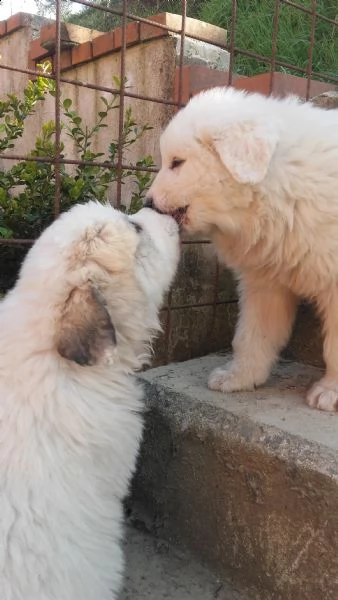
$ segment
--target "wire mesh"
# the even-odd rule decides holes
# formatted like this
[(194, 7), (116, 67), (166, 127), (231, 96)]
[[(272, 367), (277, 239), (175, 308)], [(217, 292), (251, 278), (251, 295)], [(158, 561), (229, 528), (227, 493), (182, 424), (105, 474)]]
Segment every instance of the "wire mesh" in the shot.
[[(178, 90), (175, 98), (169, 96), (165, 91), (158, 97), (137, 92), (125, 85), (127, 48), (126, 29), (129, 22), (154, 26), (154, 20), (128, 12), (128, 0), (123, 0), (120, 9), (84, 0), (72, 0), (74, 5), (91, 8), (119, 18), (121, 30), (120, 69), (120, 87), (104, 85), (100, 82), (87, 80), (65, 74), (61, 66), (62, 43), (61, 36), (61, 16), (62, 0), (56, 0), (56, 42), (52, 61), (53, 69), (51, 73), (44, 73), (44, 77), (55, 81), (55, 102), (54, 106), (55, 130), (55, 151), (53, 156), (45, 157), (37, 156), (32, 158), (18, 152), (0, 152), (0, 160), (5, 165), (15, 161), (30, 160), (54, 165), (55, 177), (54, 217), (57, 217), (62, 209), (61, 194), (61, 170), (63, 165), (77, 165), (116, 168), (117, 178), (115, 205), (120, 207), (124, 171), (141, 171), (153, 173), (157, 172), (157, 167), (125, 164), (123, 157), (124, 122), (126, 101), (130, 99), (141, 102), (170, 107), (174, 110), (182, 107), (184, 103), (184, 71), (186, 38), (210, 44), (210, 40), (191, 31), (187, 32), (187, 11), (190, 4), (185, 0), (181, 1), (181, 27), (172, 27), (156, 21), (156, 27), (164, 33), (170, 32), (180, 37), (180, 46), (178, 62)], [(338, 84), (338, 72), (325, 72), (313, 68), (318, 23), (325, 23), (327, 27), (332, 27), (332, 37), (337, 35), (338, 20), (320, 13), (317, 8), (317, 0), (294, 2), (290, 0), (275, 0), (270, 3), (273, 9), (270, 34), (271, 44), (269, 53), (263, 54), (238, 43), (238, 17), (239, 1), (232, 0), (227, 39), (222, 43), (218, 40), (212, 42), (215, 47), (229, 52), (228, 85), (233, 85), (238, 75), (237, 65), (239, 57), (244, 65), (246, 60), (260, 64), (260, 73), (264, 72), (269, 75), (268, 94), (274, 93), (276, 86), (276, 73), (293, 73), (306, 79), (305, 99), (311, 97), (311, 87), (314, 80), (326, 82), (332, 85)], [(106, 160), (78, 160), (61, 155), (61, 98), (62, 88), (67, 85), (78, 89), (80, 93), (84, 89), (119, 95), (118, 140), (117, 162), (113, 163)], [(212, 309), (212, 315), (210, 328), (206, 335), (212, 338), (214, 328), (217, 327), (217, 311), (219, 307), (233, 301), (220, 293), (220, 269), (217, 262), (214, 271), (214, 289), (211, 302), (173, 302), (173, 289), (168, 295), (166, 305), (163, 310), (164, 336), (164, 348), (162, 362), (167, 362), (172, 358), (169, 349), (173, 326), (172, 312), (184, 309), (202, 309), (208, 307)], [(307, 64), (293, 64), (279, 52), (281, 16), (287, 10), (301, 16), (308, 23), (309, 33), (307, 44)], [(21, 74), (33, 79), (41, 74), (41, 70), (9, 64), (0, 60), (0, 69), (16, 75)], [(4, 239), (0, 238), (0, 247), (27, 247), (34, 241), (30, 239)], [(208, 240), (183, 240), (183, 244), (207, 244)]]

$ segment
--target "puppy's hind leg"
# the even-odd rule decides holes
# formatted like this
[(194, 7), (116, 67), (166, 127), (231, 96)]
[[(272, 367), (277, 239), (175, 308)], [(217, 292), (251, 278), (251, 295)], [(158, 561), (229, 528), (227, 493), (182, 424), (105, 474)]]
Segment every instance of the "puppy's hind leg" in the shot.
[(324, 358), (326, 366), (326, 373), (319, 381), (315, 383), (307, 393), (306, 400), (311, 407), (326, 411), (334, 412), (338, 411), (338, 286), (328, 290), (317, 298), (317, 303), (323, 318), (324, 342)]
[(264, 383), (268, 377), (273, 364), (277, 358), (280, 351), (289, 339), (297, 307), (297, 299), (288, 289), (262, 281), (242, 280), (240, 287), (240, 314), (233, 343), (234, 357), (224, 368), (214, 369), (209, 378), (208, 385), (210, 389), (225, 392), (230, 392), (242, 390), (252, 390), (257, 386)]

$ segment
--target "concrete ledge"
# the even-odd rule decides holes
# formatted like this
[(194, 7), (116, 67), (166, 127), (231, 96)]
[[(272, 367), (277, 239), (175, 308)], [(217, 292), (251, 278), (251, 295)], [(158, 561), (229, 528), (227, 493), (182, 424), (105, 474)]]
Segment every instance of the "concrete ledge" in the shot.
[(210, 600), (214, 599), (223, 600), (250, 600), (247, 596), (235, 589), (229, 582), (221, 581), (206, 568), (191, 557), (189, 552), (174, 547), (163, 540), (159, 540), (142, 531), (128, 527), (125, 541), (126, 567), (124, 585), (118, 600)]
[(133, 484), (133, 502), (147, 511), (154, 531), (167, 538), (185, 544), (217, 570), (252, 588), (251, 600), (336, 600), (338, 596), (338, 415), (324, 414), (310, 409), (303, 403), (303, 394), (310, 381), (321, 374), (317, 369), (288, 363), (281, 363), (266, 387), (250, 393), (239, 393), (225, 396), (206, 390), (207, 372), (224, 362), (224, 357), (210, 356), (148, 371), (142, 375), (146, 389), (149, 409), (146, 432), (138, 473)]

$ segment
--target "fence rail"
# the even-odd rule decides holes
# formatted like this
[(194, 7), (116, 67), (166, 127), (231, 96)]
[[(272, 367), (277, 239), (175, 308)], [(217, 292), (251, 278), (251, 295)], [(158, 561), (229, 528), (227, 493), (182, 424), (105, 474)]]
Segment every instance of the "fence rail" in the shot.
[[(54, 217), (57, 217), (62, 209), (61, 194), (62, 165), (96, 166), (106, 168), (117, 169), (117, 180), (115, 206), (120, 207), (124, 171), (145, 172), (154, 173), (158, 167), (125, 163), (123, 153), (124, 120), (127, 100), (132, 99), (140, 102), (166, 106), (175, 110), (183, 106), (186, 100), (184, 89), (184, 72), (185, 50), (187, 40), (198, 42), (211, 43), (207, 37), (199, 35), (187, 29), (187, 11), (190, 4), (185, 0), (181, 4), (181, 27), (175, 27), (135, 14), (128, 13), (128, 0), (123, 1), (120, 10), (84, 0), (73, 0), (73, 4), (79, 5), (119, 17), (121, 30), (119, 88), (65, 75), (61, 62), (63, 48), (62, 43), (61, 0), (56, 0), (55, 29), (55, 47), (52, 58), (52, 72), (42, 75), (55, 82), (55, 99), (54, 108), (55, 130), (55, 151), (53, 157), (28, 156), (24, 153), (7, 151), (0, 153), (0, 160), (5, 167), (15, 161), (34, 161), (38, 163), (53, 164), (55, 171), (55, 186)], [(212, 42), (215, 47), (229, 52), (229, 67), (226, 84), (233, 85), (236, 75), (236, 62), (239, 57), (255, 61), (261, 65), (266, 65), (266, 73), (269, 78), (267, 93), (275, 93), (277, 73), (289, 72), (302, 76), (306, 81), (304, 97), (308, 99), (311, 94), (311, 87), (314, 80), (325, 82), (333, 86), (338, 83), (338, 71), (326, 73), (313, 68), (313, 60), (316, 47), (316, 31), (320, 22), (332, 27), (332, 36), (338, 36), (338, 20), (321, 13), (316, 0), (301, 3), (288, 0), (270, 0), (274, 7), (271, 25), (271, 51), (266, 55), (239, 45), (237, 41), (239, 1), (232, 0), (231, 15), (229, 20), (228, 35), (224, 43), (217, 39)], [(62, 152), (61, 93), (65, 85), (74, 87), (80, 90), (86, 89), (119, 96), (118, 137), (117, 161), (113, 162), (105, 160), (78, 160), (64, 156)], [(127, 37), (127, 25), (132, 22), (140, 25), (156, 27), (165, 34), (172, 33), (180, 38), (180, 47), (178, 59), (177, 93), (175, 98), (169, 97), (165, 92), (157, 97), (137, 92), (125, 84), (127, 71), (126, 59), (128, 50)], [(282, 7), (303, 16), (309, 23), (308, 53), (307, 64), (292, 64), (284, 57), (279, 55), (278, 44)], [(212, 326), (216, 326), (216, 311), (220, 305), (229, 304), (233, 299), (222, 299), (220, 292), (220, 270), (217, 264), (214, 269), (214, 291), (209, 302), (177, 302), (173, 306), (173, 295), (175, 288), (170, 292), (164, 309), (164, 362), (170, 359), (168, 348), (173, 325), (172, 318), (173, 311), (210, 307), (213, 311)], [(41, 75), (41, 69), (9, 64), (0, 60), (0, 69), (12, 74), (12, 76), (27, 75), (27, 79), (33, 79)], [(4, 239), (0, 238), (1, 253), (5, 247), (29, 246), (34, 240), (29, 239)], [(183, 240), (186, 246), (193, 244), (208, 244), (207, 240)]]

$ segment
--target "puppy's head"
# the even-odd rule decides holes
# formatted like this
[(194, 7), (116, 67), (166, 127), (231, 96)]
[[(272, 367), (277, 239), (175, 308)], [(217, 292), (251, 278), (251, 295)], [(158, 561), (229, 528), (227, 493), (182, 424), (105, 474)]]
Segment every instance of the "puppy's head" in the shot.
[(270, 122), (264, 111), (266, 99), (258, 95), (248, 96), (240, 92), (218, 88), (201, 94), (193, 98), (186, 107), (173, 118), (162, 135), (160, 143), (162, 162), (162, 166), (149, 191), (154, 207), (163, 212), (172, 214), (181, 226), (191, 232), (207, 232), (222, 219), (226, 220), (233, 211), (247, 207), (252, 198), (252, 189), (265, 179), (278, 141), (277, 128), (274, 123)]
[(159, 214), (149, 209), (143, 209), (135, 216), (127, 216), (107, 205), (91, 202), (85, 205), (78, 205), (65, 213), (42, 234), (27, 256), (14, 294), (22, 299), (26, 311), (38, 321), (42, 339), (50, 341), (53, 350), (66, 360), (84, 366), (109, 364), (119, 351), (121, 356), (131, 351), (138, 355), (144, 350), (143, 345), (148, 343), (154, 330), (158, 329), (158, 309), (176, 271), (179, 255), (178, 230), (176, 223), (171, 217)]

